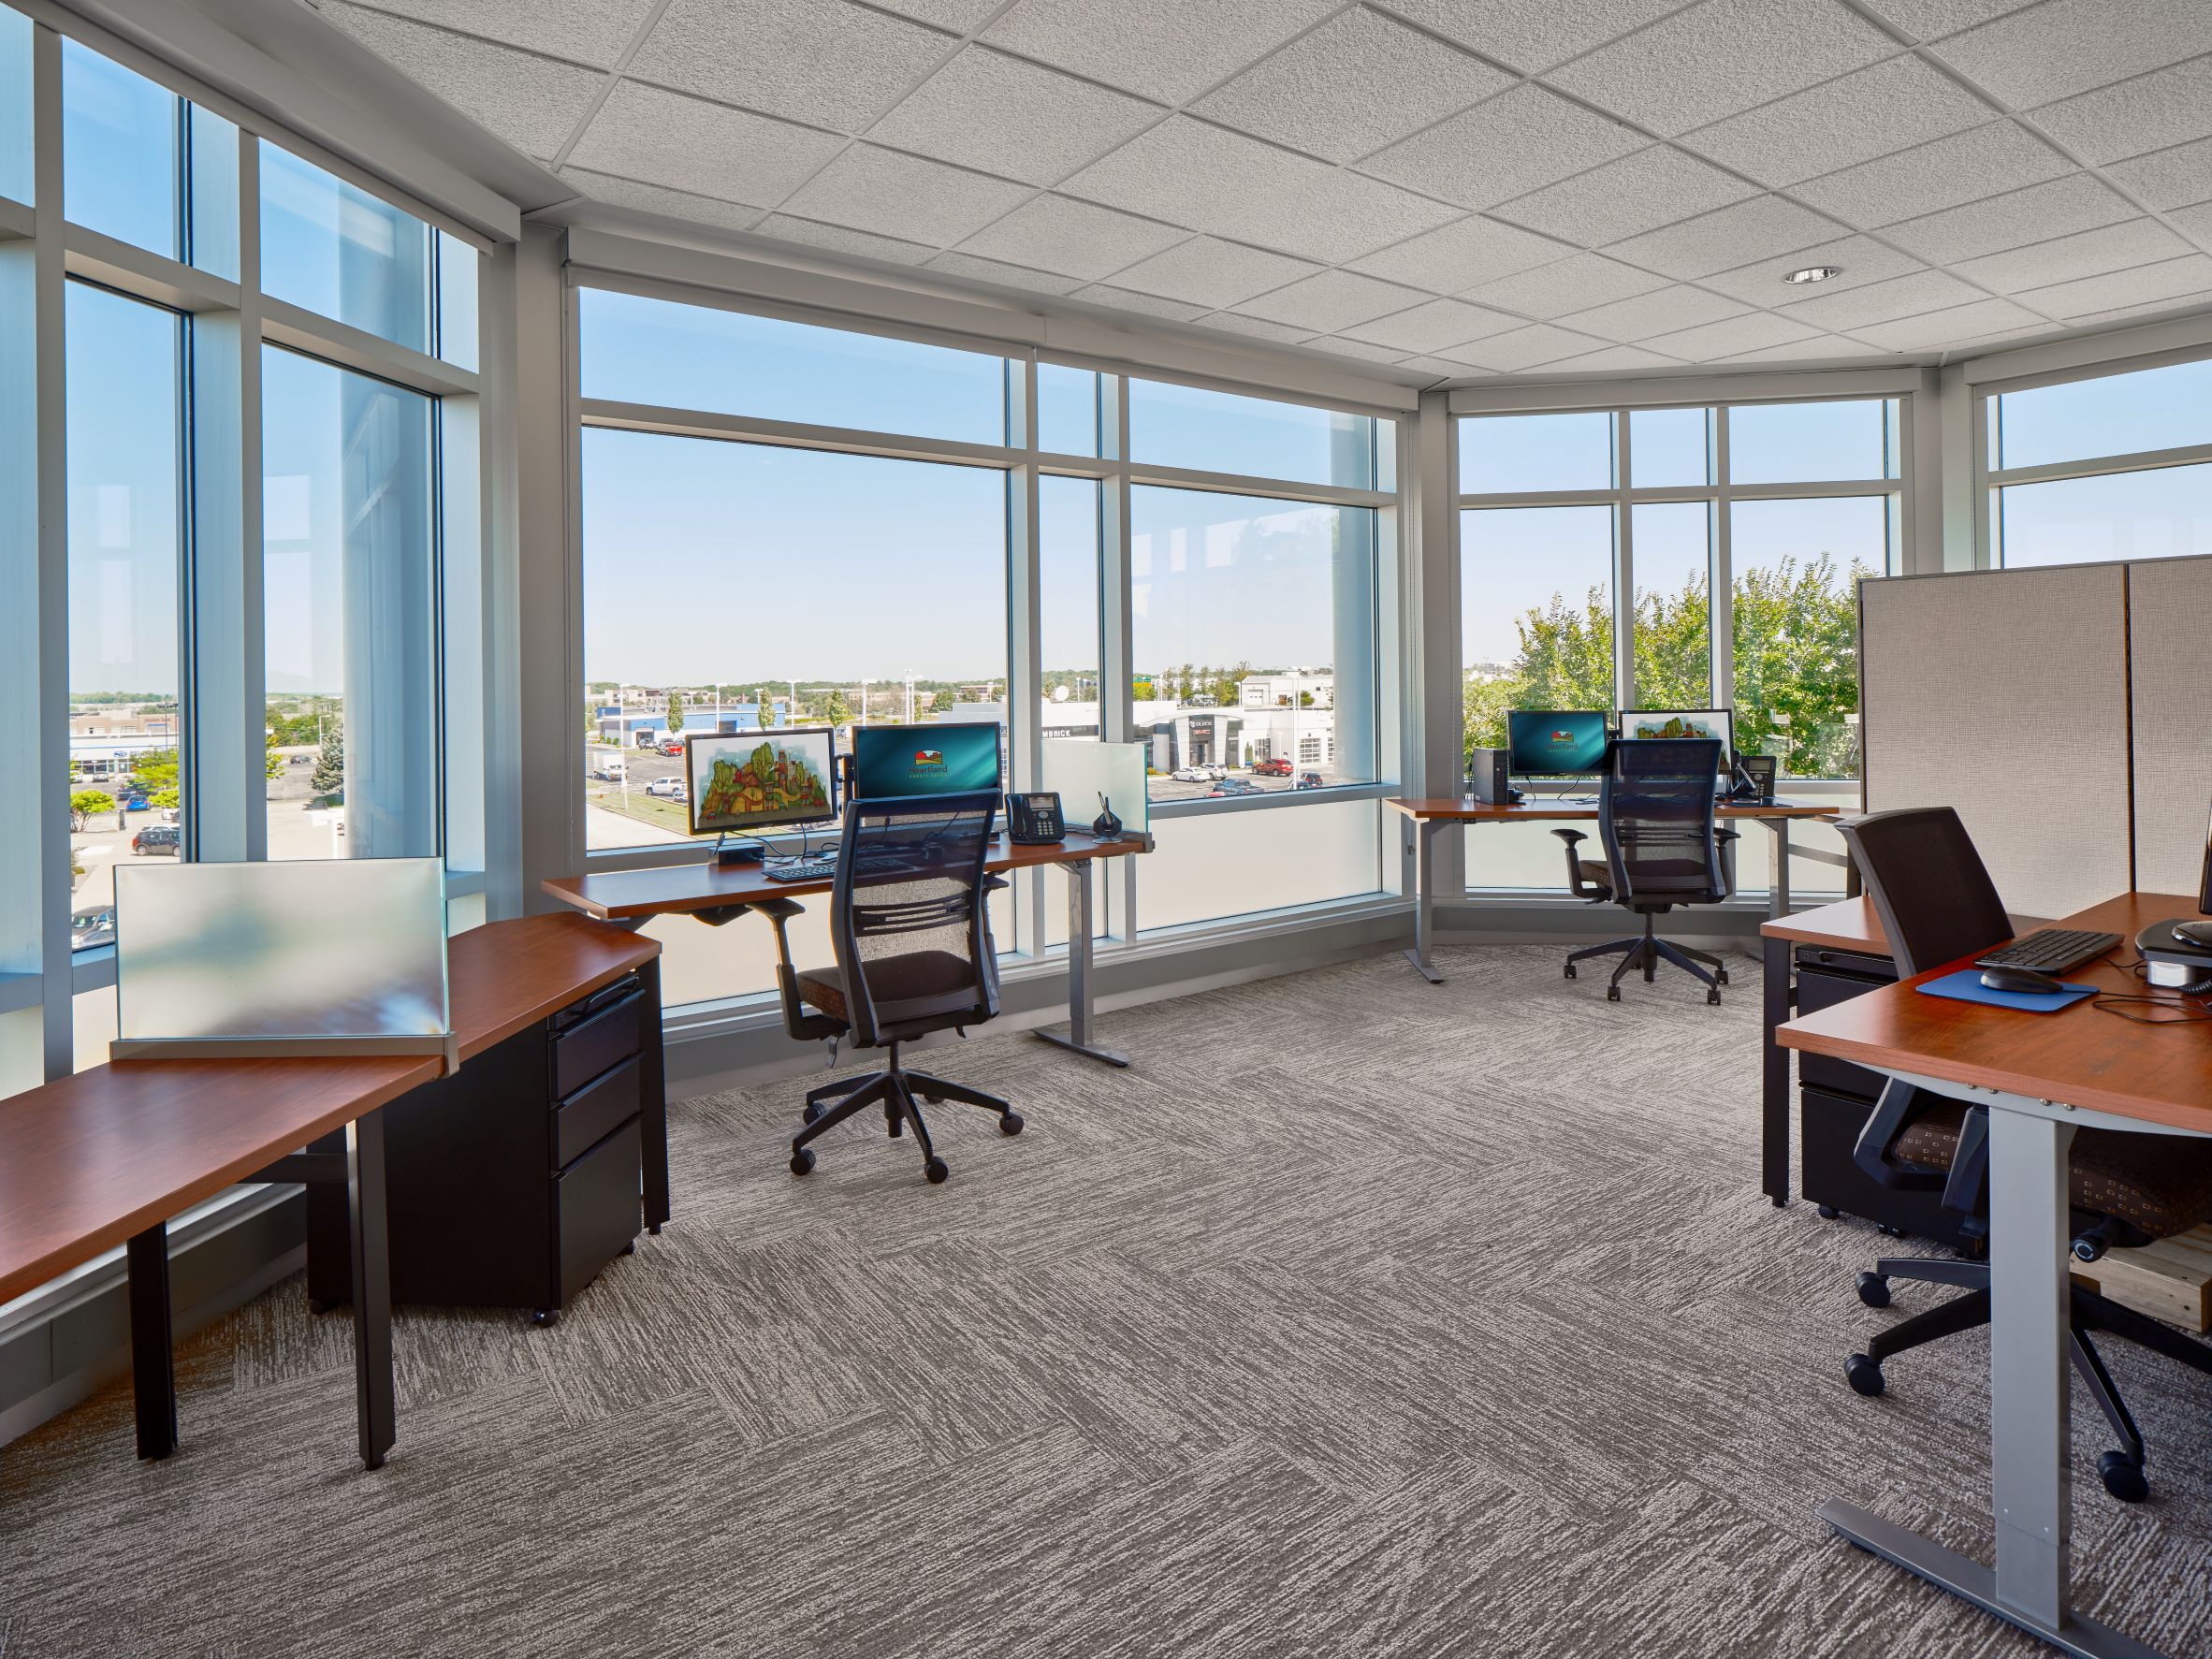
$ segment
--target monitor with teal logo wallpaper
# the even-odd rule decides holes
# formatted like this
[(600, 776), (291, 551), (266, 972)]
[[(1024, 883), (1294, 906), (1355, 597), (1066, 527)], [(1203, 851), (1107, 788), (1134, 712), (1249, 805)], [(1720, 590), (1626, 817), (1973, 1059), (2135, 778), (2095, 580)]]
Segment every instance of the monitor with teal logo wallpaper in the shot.
[(993, 722), (857, 726), (852, 729), (851, 798), (861, 800), (882, 797), (998, 791), (1001, 787), (999, 726)]

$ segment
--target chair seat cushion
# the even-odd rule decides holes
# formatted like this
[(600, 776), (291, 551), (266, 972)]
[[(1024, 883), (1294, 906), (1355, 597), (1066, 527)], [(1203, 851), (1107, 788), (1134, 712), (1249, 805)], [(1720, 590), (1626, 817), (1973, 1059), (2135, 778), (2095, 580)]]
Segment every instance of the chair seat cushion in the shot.
[[(884, 957), (867, 965), (866, 977), (875, 999), (880, 1003), (944, 996), (976, 988), (976, 976), (967, 957), (933, 949)], [(835, 967), (799, 971), (797, 989), (802, 1000), (840, 1020), (851, 1020), (842, 972)]]
[(1578, 860), (1577, 867), (1582, 880), (1588, 883), (1609, 890), (1609, 868), (1603, 861), (1586, 860)]
[[(2082, 1128), (2072, 1147), (2070, 1201), (2074, 1207), (2118, 1218), (2157, 1238), (2169, 1237), (2212, 1219), (2212, 1143), (2153, 1134)], [(1948, 1169), (1956, 1154), (1966, 1108), (1954, 1101), (1935, 1108), (1914, 1120), (1899, 1138), (1894, 1152), (1905, 1161), (1928, 1168)]]

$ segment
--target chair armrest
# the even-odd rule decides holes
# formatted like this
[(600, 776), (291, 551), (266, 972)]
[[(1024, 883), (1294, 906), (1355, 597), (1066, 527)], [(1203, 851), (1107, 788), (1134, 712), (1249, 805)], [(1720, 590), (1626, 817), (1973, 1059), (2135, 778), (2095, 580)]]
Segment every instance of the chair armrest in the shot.
[(1587, 837), (1587, 833), (1569, 828), (1553, 828), (1550, 833), (1563, 841), (1566, 860), (1569, 890), (1573, 895), (1595, 903), (1608, 902), (1613, 896), (1609, 888), (1593, 888), (1584, 883), (1578, 849)]
[[(804, 913), (804, 906), (793, 899), (786, 897), (765, 897), (749, 901), (750, 908), (779, 924)], [(780, 924), (778, 932), (780, 938)]]
[(1586, 833), (1570, 828), (1561, 828), (1555, 827), (1549, 832), (1565, 842), (1570, 851), (1588, 837)]
[(982, 891), (987, 893), (1008, 890), (1011, 884), (1005, 877), (997, 874), (986, 873), (980, 885)]
[[(1862, 1172), (1886, 1189), (1904, 1191), (1941, 1192), (1949, 1185), (1949, 1175), (1903, 1168), (1890, 1161), (1889, 1152), (1909, 1124), (1926, 1109), (1921, 1090), (1893, 1079), (1886, 1083), (1854, 1147), (1853, 1159)], [(1966, 1149), (1962, 1133), (1961, 1151)]]
[(782, 1013), (788, 1035), (798, 1041), (816, 1041), (839, 1034), (846, 1028), (842, 1023), (808, 1010), (799, 997), (796, 973), (789, 947), (787, 923), (805, 912), (805, 907), (791, 897), (769, 897), (749, 901), (749, 906), (769, 919), (775, 933), (779, 959), (776, 971)]

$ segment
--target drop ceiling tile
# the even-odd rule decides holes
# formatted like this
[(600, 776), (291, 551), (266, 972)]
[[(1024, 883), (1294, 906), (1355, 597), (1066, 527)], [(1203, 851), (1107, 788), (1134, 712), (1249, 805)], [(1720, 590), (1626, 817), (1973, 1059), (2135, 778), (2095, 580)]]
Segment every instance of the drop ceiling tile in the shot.
[(1040, 185), (1050, 184), (1129, 138), (1163, 113), (1157, 106), (980, 47), (969, 47), (934, 74), (867, 132), (870, 141)]
[(1312, 337), (1314, 330), (1222, 311), (1201, 318), (1204, 327), (1223, 329), (1286, 343), (1295, 343)]
[(1743, 303), (1680, 284), (1650, 294), (1574, 313), (1563, 319), (1575, 328), (1620, 342), (1630, 342), (1742, 314), (1752, 309)]
[(1666, 286), (1666, 280), (1590, 252), (1581, 254), (1463, 292), (1460, 297), (1481, 304), (1496, 306), (1541, 320), (1599, 306)]
[[(1735, 269), (1700, 278), (1700, 284), (1757, 306), (1787, 306), (1794, 299), (1846, 291), (1924, 269), (1920, 262), (1868, 237), (1854, 236), (1771, 256)], [(1791, 270), (1818, 266), (1839, 267), (1841, 274), (1819, 284), (1796, 289), (1783, 280)]]
[(1472, 208), (1485, 208), (1580, 172), (1643, 147), (1648, 140), (1614, 121), (1578, 106), (1537, 85), (1523, 85), (1421, 132), (1361, 164), (1361, 170)]
[(2012, 109), (2026, 109), (2212, 51), (2212, 7), (2200, 0), (2128, 0), (2117, 8), (2113, 0), (2049, 0), (1947, 39), (1935, 49), (1939, 56)]
[(1442, 379), (1463, 379), (1469, 377), (1471, 371), (1468, 366), (1432, 357), (1414, 357), (1404, 361), (1400, 367), (1431, 374)]
[(606, 78), (601, 71), (331, 0), (326, 0), (321, 15), (400, 72), (527, 155), (542, 160), (555, 156), (589, 111)]
[(1697, 4), (1547, 74), (1548, 82), (1666, 136), (1680, 134), (1892, 55), (1899, 50), (1891, 38), (1834, 0), (1704, 0)]
[(1814, 208), (1860, 228), (1873, 228), (2034, 183), (2072, 170), (2071, 164), (2042, 140), (2010, 120), (1997, 122), (1798, 184), (1794, 194)]
[(1356, 270), (1441, 293), (1450, 293), (1556, 260), (1571, 252), (1565, 244), (1475, 214), (1353, 261)]
[(1434, 299), (1342, 331), (1350, 336), (1406, 352), (1432, 353), (1486, 336), (1523, 327), (1525, 319), (1455, 299)]
[(1033, 197), (959, 244), (960, 252), (1095, 282), (1186, 238), (1183, 230), (1069, 197), (1047, 194)]
[(1683, 0), (1577, 0), (1569, 6), (1555, 0), (1381, 0), (1391, 11), (1524, 73), (1540, 72), (1678, 9)]
[(2068, 148), (2085, 163), (2100, 166), (2212, 135), (2212, 57), (2205, 57), (2037, 109), (2029, 117), (2056, 142)]
[(1057, 295), (1066, 295), (1084, 285), (1082, 281), (1026, 267), (976, 256), (954, 250), (937, 255), (926, 263), (930, 270), (982, 282)]
[(586, 196), (602, 202), (695, 223), (714, 225), (737, 231), (752, 228), (764, 217), (763, 210), (572, 167), (562, 167), (559, 174)]
[(1768, 313), (1756, 313), (1650, 339), (1642, 343), (1649, 348), (1686, 361), (1703, 362), (1815, 338), (1823, 331), (1793, 319)]
[(1681, 140), (1685, 147), (1770, 186), (1781, 187), (1986, 123), (1997, 111), (1950, 78), (1915, 56), (1906, 53), (1691, 133)]
[(1190, 239), (1115, 273), (1116, 285), (1189, 303), (1219, 308), (1232, 305), (1317, 272), (1315, 264), (1201, 235)]
[(1997, 293), (2013, 294), (2175, 258), (2193, 251), (2182, 238), (2153, 219), (2142, 218), (1969, 261), (1952, 268), (1962, 277)]
[(2047, 327), (2037, 314), (2009, 300), (1990, 298), (1932, 312), (1906, 319), (1879, 322), (1853, 329), (1855, 336), (1885, 351), (1901, 352), (1941, 349), (2002, 330)]
[(2032, 241), (2127, 220), (2138, 211), (2112, 188), (2087, 172), (2073, 172), (2051, 181), (1885, 226), (1882, 237), (1933, 263), (1945, 265)]
[(1445, 43), (1362, 6), (1342, 13), (1260, 62), (1193, 106), (1195, 113), (1332, 162), (1347, 163), (1512, 84), (1510, 76)]
[(959, 242), (1014, 207), (1031, 194), (1026, 186), (866, 144), (856, 144), (842, 152), (781, 204), (788, 211), (812, 219), (939, 246)]
[(613, 67), (640, 24), (653, 10), (653, 0), (580, 0), (549, 9), (541, 0), (374, 0), (371, 8), (596, 67)]
[(927, 245), (776, 212), (760, 222), (755, 228), (757, 234), (806, 246), (895, 263), (921, 265), (931, 258), (939, 250)]
[(2202, 243), (2212, 246), (2212, 202), (2207, 202), (2172, 212), (2169, 216), (2173, 223), (2185, 233), (2195, 238)]
[(1538, 324), (1480, 340), (1441, 355), (1484, 369), (1508, 374), (1601, 349), (1608, 342), (1548, 324)]
[(1769, 362), (1818, 363), (1836, 359), (1870, 356), (1888, 355), (1880, 348), (1838, 335), (1821, 334), (1806, 340), (1746, 352), (1721, 360), (1732, 364), (1748, 364)]
[(982, 38), (1008, 50), (1166, 103), (1181, 104), (1236, 73), (1337, 7), (1338, 0), (1211, 0), (1203, 6), (1182, 0), (1021, 0), (984, 31)]
[(636, 78), (771, 114), (850, 133), (863, 131), (955, 45), (949, 36), (843, 0), (673, 0), (626, 71)]
[(2120, 308), (2108, 312), (2091, 313), (2069, 321), (2075, 326), (2102, 326), (2133, 317), (2171, 314), (2178, 310), (2191, 312), (2212, 300), (2212, 287), (2170, 297), (2158, 301)]
[(1241, 313), (1331, 334), (1387, 313), (1405, 309), (1428, 298), (1419, 292), (1350, 271), (1328, 270), (1249, 301), (1238, 308)]
[(1610, 245), (1605, 251), (1611, 257), (1681, 279), (1691, 279), (1739, 266), (1749, 258), (1763, 257), (1841, 236), (1843, 228), (1824, 217), (1778, 196), (1761, 196)]
[(1499, 206), (1496, 216), (1586, 247), (1602, 246), (1755, 194), (1755, 188), (1694, 157), (1663, 146), (1655, 146)]
[(2212, 138), (2120, 162), (2106, 169), (2112, 179), (2155, 211), (2212, 200)]
[(1179, 321), (1188, 321), (1205, 315), (1205, 309), (1108, 285), (1094, 284), (1075, 290), (1071, 298), (1128, 312)]
[(832, 135), (633, 82), (618, 81), (568, 157), (577, 167), (764, 208), (775, 206), (839, 150), (842, 140)]
[(1561, 373), (1595, 373), (1681, 367), (1680, 360), (1640, 347), (1614, 345), (1594, 352), (1557, 360), (1546, 366), (1549, 371)]
[(1409, 354), (1401, 349), (1334, 336), (1318, 336), (1303, 342), (1303, 348), (1377, 362), (1393, 364), (1403, 361)]
[(1821, 295), (1791, 304), (1787, 309), (1792, 317), (1829, 330), (1859, 331), (1862, 326), (1905, 317), (1972, 301), (1983, 297), (1973, 286), (1943, 270), (1923, 270), (1841, 293)]
[(1216, 235), (1227, 236), (1326, 264), (1337, 264), (1456, 218), (1455, 211), (1384, 182), (1351, 173), (1179, 114), (1144, 133), (1062, 183), (1063, 192)]
[(2212, 256), (2193, 252), (2183, 256), (2160, 263), (2025, 292), (2018, 296), (2020, 302), (2046, 314), (2069, 319), (2123, 307), (2146, 305), (2161, 300), (2177, 300), (2212, 285)]
[(997, 8), (1003, 0), (873, 0), (879, 7), (964, 36), (978, 27)]
[(1938, 39), (2039, 2), (2035, 0), (1870, 0), (1871, 7), (1916, 42)]

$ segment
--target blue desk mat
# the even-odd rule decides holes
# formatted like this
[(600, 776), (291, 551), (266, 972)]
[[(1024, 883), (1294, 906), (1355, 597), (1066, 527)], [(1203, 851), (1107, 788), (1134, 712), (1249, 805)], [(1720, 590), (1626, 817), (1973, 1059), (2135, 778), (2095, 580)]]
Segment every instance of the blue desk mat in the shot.
[(2062, 990), (2051, 993), (2022, 993), (1993, 990), (1981, 983), (1981, 970), (1972, 968), (1946, 975), (1917, 987), (1920, 993), (1957, 1000), (2043, 1013), (2057, 1011), (2098, 993), (2098, 987), (2088, 984), (2067, 983)]

